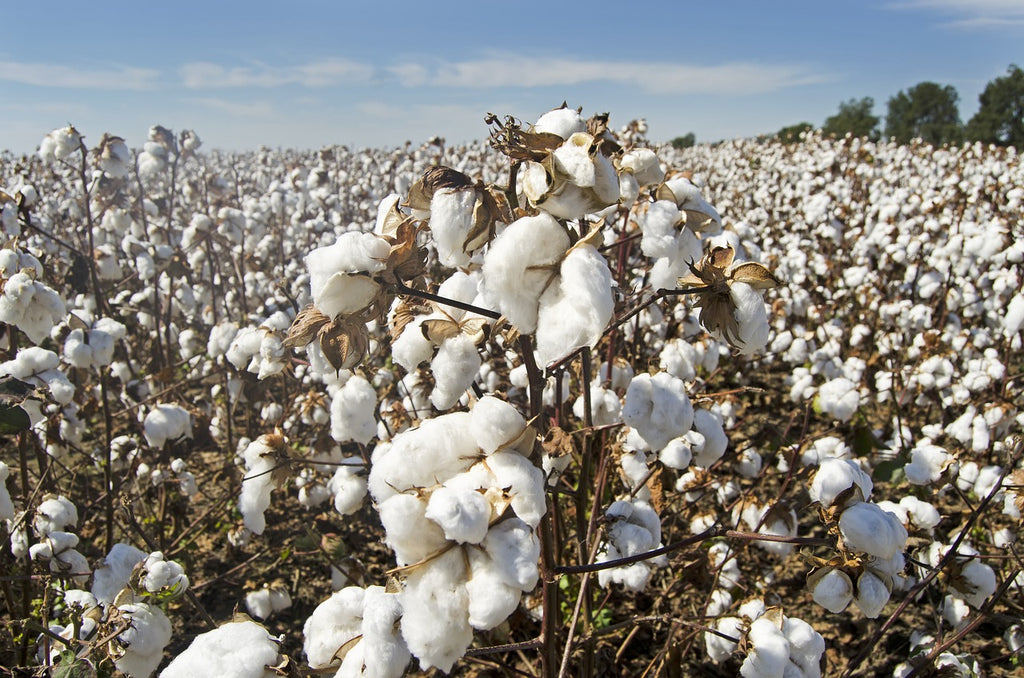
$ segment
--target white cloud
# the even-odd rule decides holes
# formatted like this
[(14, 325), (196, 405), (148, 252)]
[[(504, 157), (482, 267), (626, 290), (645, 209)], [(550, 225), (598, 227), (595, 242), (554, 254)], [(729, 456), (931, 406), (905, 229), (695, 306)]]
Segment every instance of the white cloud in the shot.
[(104, 68), (78, 68), (57, 64), (0, 61), (0, 81), (4, 81), (43, 87), (103, 90), (129, 90), (136, 91), (153, 89), (157, 86), (160, 74), (157, 70), (124, 66), (116, 66)]
[(390, 69), (408, 86), (419, 84), (464, 88), (533, 87), (568, 86), (597, 82), (611, 82), (628, 86), (636, 86), (651, 93), (666, 94), (685, 92), (689, 94), (746, 94), (768, 92), (794, 86), (824, 82), (830, 79), (828, 75), (814, 72), (805, 66), (789, 65), (765, 65), (739, 62), (708, 66), (652, 62), (585, 61), (562, 58), (545, 59), (498, 56), (479, 60), (442, 63), (429, 76), (419, 64), (404, 64)]
[(275, 114), (274, 107), (268, 102), (244, 102), (214, 98), (194, 98), (187, 100), (191, 103), (219, 111), (238, 118), (258, 118), (269, 117)]
[(332, 58), (289, 67), (275, 67), (263, 64), (240, 67), (227, 67), (211, 62), (194, 62), (185, 64), (180, 70), (184, 86), (194, 89), (253, 87), (268, 88), (294, 84), (315, 88), (369, 80), (373, 74), (373, 68), (367, 64), (341, 59)]
[(888, 5), (891, 9), (904, 10), (930, 10), (957, 18), (938, 24), (943, 27), (968, 30), (1014, 28), (1024, 26), (1024, 3), (1020, 0), (905, 0)]

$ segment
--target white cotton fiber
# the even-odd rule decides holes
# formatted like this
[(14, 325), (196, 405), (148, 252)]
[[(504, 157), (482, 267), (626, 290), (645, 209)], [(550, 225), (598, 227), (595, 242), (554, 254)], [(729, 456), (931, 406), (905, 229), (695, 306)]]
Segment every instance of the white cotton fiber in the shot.
[(415, 495), (409, 494), (395, 494), (377, 506), (381, 521), (386, 533), (385, 543), (395, 551), (396, 559), (400, 566), (418, 562), (440, 551), (447, 543), (443, 530), (436, 522), (426, 517), (427, 504)]
[(747, 635), (747, 640), (749, 648), (748, 655), (741, 666), (740, 673), (744, 678), (783, 678), (790, 654), (790, 645), (784, 634), (775, 621), (766, 617), (760, 617), (752, 622)]
[(479, 491), (441, 486), (431, 493), (424, 516), (442, 528), (446, 539), (457, 542), (475, 544), (480, 543), (487, 534), (489, 521), (491, 516), (491, 505)]
[(908, 535), (906, 529), (895, 515), (870, 502), (859, 502), (845, 509), (840, 517), (839, 528), (845, 545), (852, 550), (862, 552), (883, 559), (891, 558), (903, 551)]
[(461, 189), (443, 188), (435, 191), (431, 200), (429, 226), (432, 237), (432, 241), (438, 250), (438, 259), (443, 266), (454, 268), (468, 265), (471, 256), (463, 249), (474, 223), (474, 207), (476, 203), (476, 191), (472, 189)]
[(511, 507), (517, 516), (529, 526), (536, 527), (546, 510), (543, 472), (518, 452), (499, 452), (489, 456), (485, 462), (494, 475), (497, 487), (503, 488), (511, 497)]
[(229, 622), (213, 630), (198, 635), (184, 652), (177, 656), (160, 674), (160, 678), (193, 678), (197, 676), (216, 676), (220, 678), (265, 678), (268, 674), (268, 668), (279, 665), (279, 640), (269, 634), (264, 627), (253, 621)]
[(496, 567), (495, 561), (483, 552), (475, 549), (467, 551), (470, 567), (470, 577), (466, 584), (466, 590), (468, 598), (468, 612), (470, 625), (479, 630), (487, 630), (493, 628), (508, 618), (518, 607), (522, 592), (519, 588), (505, 583)]
[(564, 357), (579, 347), (595, 345), (611, 318), (614, 308), (611, 287), (611, 275), (604, 257), (592, 246), (586, 245), (572, 249), (560, 265), (560, 275), (540, 297), (537, 325), (537, 345), (538, 363), (544, 365)]
[(809, 492), (812, 501), (818, 501), (822, 506), (830, 507), (841, 493), (855, 485), (859, 487), (864, 499), (869, 498), (873, 488), (873, 484), (869, 475), (865, 472), (853, 460), (832, 458), (822, 461), (817, 472), (812, 480)]
[(542, 213), (536, 216), (520, 218), (507, 227), (490, 245), (483, 264), (482, 295), (491, 307), (496, 308), (523, 333), (531, 334), (537, 330), (539, 298), (548, 284), (557, 284), (556, 277), (558, 266), (570, 243), (565, 229), (550, 214)]
[(680, 436), (687, 432), (693, 424), (694, 416), (693, 408), (687, 395), (683, 381), (665, 372), (660, 372), (652, 376), (645, 373), (634, 377), (627, 390), (622, 411), (623, 420), (630, 426), (636, 429), (653, 450), (660, 450), (671, 440)]
[(158, 449), (162, 448), (166, 442), (192, 437), (192, 421), (191, 414), (185, 409), (175, 405), (165, 404), (158, 404), (147, 414), (143, 423), (144, 434), (148, 444), (152, 447)]
[(424, 671), (435, 666), (446, 672), (450, 671), (456, 660), (463, 656), (472, 641), (473, 635), (468, 616), (468, 597), (465, 586), (467, 574), (462, 552), (454, 548), (427, 565), (411, 570), (406, 580), (401, 600), (404, 611), (401, 621), (402, 637)]
[(435, 386), (430, 397), (431, 403), (439, 410), (447, 410), (456, 404), (461, 397), (470, 387), (480, 367), (482, 360), (473, 338), (466, 334), (460, 333), (443, 341), (431, 363), (431, 370), (435, 378)]
[(507, 402), (493, 396), (485, 396), (476, 403), (471, 411), (470, 430), (477, 443), (485, 454), (492, 454), (500, 448), (518, 439), (526, 427), (526, 421), (516, 408)]
[(15, 512), (13, 503), (6, 485), (7, 478), (9, 477), (10, 471), (6, 463), (0, 461), (0, 520), (10, 520), (14, 518)]
[(361, 633), (362, 611), (365, 592), (363, 588), (351, 586), (336, 592), (329, 598), (319, 604), (304, 624), (303, 633), (304, 638), (303, 649), (310, 667), (315, 669), (328, 667), (344, 657), (349, 642)]
[(834, 569), (820, 577), (813, 587), (812, 596), (814, 601), (832, 613), (842, 612), (851, 602), (853, 595), (853, 586), (850, 577), (843, 571)]
[(100, 603), (111, 603), (119, 591), (127, 585), (132, 572), (136, 565), (146, 560), (148, 554), (129, 544), (119, 543), (113, 546), (102, 562), (95, 570), (91, 592)]
[(331, 437), (339, 443), (354, 441), (365, 445), (376, 435), (377, 427), (375, 416), (377, 404), (377, 394), (372, 385), (363, 376), (353, 375), (334, 395), (331, 405)]

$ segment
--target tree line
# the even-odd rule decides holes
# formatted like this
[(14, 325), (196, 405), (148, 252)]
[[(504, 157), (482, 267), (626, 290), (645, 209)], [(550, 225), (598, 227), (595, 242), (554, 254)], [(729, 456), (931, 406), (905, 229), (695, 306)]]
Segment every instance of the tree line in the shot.
[[(839, 111), (826, 119), (820, 130), (826, 135), (843, 136), (847, 134), (877, 140), (882, 137), (891, 138), (900, 143), (906, 143), (915, 137), (934, 145), (979, 141), (985, 143), (1024, 149), (1024, 71), (1018, 65), (1010, 65), (1006, 75), (991, 80), (979, 96), (979, 111), (965, 124), (961, 122), (958, 109), (959, 95), (953, 86), (924, 81), (889, 98), (884, 126), (873, 112), (875, 103), (873, 97), (853, 98), (839, 104)], [(781, 129), (774, 135), (785, 142), (797, 141), (801, 133), (816, 128), (811, 122), (801, 122)], [(675, 147), (692, 146), (695, 140), (692, 133), (672, 140)]]

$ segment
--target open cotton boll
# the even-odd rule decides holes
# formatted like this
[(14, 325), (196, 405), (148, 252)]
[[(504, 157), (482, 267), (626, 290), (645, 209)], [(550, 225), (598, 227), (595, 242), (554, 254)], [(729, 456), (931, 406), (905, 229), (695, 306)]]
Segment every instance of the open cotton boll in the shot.
[(633, 176), (640, 187), (659, 183), (664, 180), (665, 173), (661, 166), (660, 160), (653, 150), (646, 148), (634, 148), (623, 154), (619, 161), (619, 169)]
[(857, 589), (853, 601), (867, 618), (873, 619), (878, 617), (891, 596), (890, 588), (880, 577), (867, 569), (857, 579)]
[(994, 570), (988, 565), (978, 560), (970, 560), (962, 566), (959, 578), (951, 578), (950, 583), (951, 588), (964, 598), (968, 604), (977, 609), (983, 605), (986, 599), (994, 593), (997, 587), (997, 580)]
[(55, 531), (61, 531), (68, 527), (74, 527), (78, 521), (78, 512), (74, 504), (64, 496), (60, 495), (55, 497), (51, 496), (43, 501), (36, 509), (33, 521), (33, 527), (37, 535), (41, 537)]
[(363, 588), (351, 586), (336, 592), (329, 598), (318, 605), (303, 626), (303, 650), (311, 669), (325, 668), (344, 658), (351, 645), (351, 641), (361, 634), (362, 616), (365, 592)]
[(427, 503), (413, 494), (395, 494), (376, 506), (385, 532), (385, 543), (395, 552), (397, 563), (401, 566), (419, 562), (443, 549), (447, 543), (444, 532), (436, 522), (426, 517)]
[(830, 415), (842, 422), (849, 421), (859, 408), (861, 397), (858, 386), (851, 380), (845, 377), (838, 377), (820, 385), (815, 403), (822, 412)]
[(812, 596), (814, 601), (832, 613), (839, 613), (846, 609), (853, 598), (853, 585), (849, 575), (841, 570), (830, 569), (813, 583)]
[(331, 437), (339, 443), (353, 441), (366, 445), (376, 435), (377, 423), (374, 415), (377, 407), (377, 394), (372, 385), (363, 376), (353, 375), (334, 395), (331, 405)]
[(526, 429), (526, 421), (516, 408), (511, 404), (493, 396), (484, 396), (471, 409), (470, 431), (479, 446), (485, 454), (491, 454), (518, 439)]
[(157, 551), (148, 555), (145, 561), (146, 574), (141, 583), (147, 591), (154, 593), (166, 589), (171, 589), (177, 594), (183, 593), (189, 586), (189, 578), (184, 573), (182, 566), (176, 561), (167, 561), (162, 552)]
[(859, 487), (864, 499), (869, 498), (873, 488), (873, 484), (869, 475), (861, 469), (857, 463), (851, 460), (833, 458), (822, 461), (811, 483), (809, 491), (811, 500), (818, 502), (825, 507), (830, 507), (839, 495), (855, 485)]
[(260, 437), (248, 444), (243, 453), (245, 464), (245, 474), (242, 480), (242, 487), (238, 504), (246, 528), (254, 534), (262, 534), (266, 525), (264, 514), (270, 504), (272, 490), (276, 487), (275, 471), (278, 466), (277, 455), (284, 449), (285, 441), (281, 435), (269, 434)]
[(866, 553), (881, 559), (889, 559), (902, 552), (906, 544), (908, 533), (897, 516), (870, 502), (859, 502), (845, 509), (840, 516), (839, 525), (840, 533), (846, 546), (855, 551)]
[[(696, 409), (693, 415), (693, 421), (694, 431), (687, 434), (683, 437), (690, 442), (694, 464), (706, 468), (722, 458), (728, 446), (728, 438), (725, 433), (722, 420), (715, 412), (703, 409)], [(698, 433), (701, 438), (695, 439), (690, 435), (694, 432)]]
[(536, 133), (549, 133), (554, 134), (564, 139), (568, 139), (572, 134), (586, 131), (586, 123), (582, 118), (577, 110), (566, 107), (565, 108), (555, 109), (544, 114), (534, 123), (532, 131)]
[(342, 515), (349, 515), (355, 512), (361, 507), (368, 488), (367, 480), (361, 473), (363, 462), (357, 457), (351, 457), (343, 460), (344, 465), (338, 467), (331, 479), (327, 488), (333, 495), (333, 503), (336, 511)]
[(611, 289), (611, 275), (605, 259), (593, 246), (585, 245), (571, 249), (561, 264), (559, 276), (540, 297), (537, 325), (537, 351), (539, 364), (544, 365), (567, 355), (579, 347), (595, 345), (611, 318), (614, 308)]
[(737, 647), (737, 642), (743, 634), (743, 621), (737, 617), (721, 617), (713, 626), (721, 635), (705, 632), (704, 637), (706, 650), (710, 659), (715, 662), (723, 662), (730, 658)]
[(148, 678), (156, 669), (163, 657), (163, 650), (169, 642), (172, 634), (171, 622), (159, 607), (143, 603), (133, 603), (118, 607), (123, 619), (130, 621), (129, 627), (116, 638), (125, 648), (124, 655), (114, 661), (119, 670), (134, 678)]
[(127, 585), (134, 567), (147, 559), (147, 554), (143, 551), (126, 543), (118, 543), (113, 546), (100, 565), (94, 571), (91, 592), (98, 602), (107, 604), (111, 603), (119, 592)]
[[(614, 424), (621, 421), (621, 402), (619, 396), (612, 390), (604, 388), (598, 385), (590, 385), (590, 396), (592, 412), (592, 421), (594, 426), (600, 426)], [(573, 413), (582, 420), (585, 416), (586, 399), (582, 395), (573, 403)]]
[(502, 488), (511, 498), (511, 508), (520, 519), (531, 527), (536, 527), (546, 511), (544, 473), (525, 457), (514, 451), (492, 453), (484, 462), (494, 475), (496, 487)]
[(148, 444), (155, 449), (160, 449), (169, 441), (173, 442), (179, 439), (192, 437), (192, 418), (190, 413), (182, 407), (168, 404), (157, 404), (146, 416), (143, 423), (144, 434)]
[(692, 452), (687, 441), (684, 437), (671, 439), (658, 454), (659, 461), (666, 466), (678, 470), (685, 470), (690, 464), (692, 460)]
[(551, 214), (542, 213), (536, 216), (520, 218), (508, 226), (490, 245), (484, 258), (481, 293), (490, 306), (498, 310), (523, 333), (532, 334), (537, 330), (539, 301), (541, 294), (556, 275), (556, 268), (570, 244), (566, 231)]
[(790, 657), (790, 644), (782, 630), (775, 620), (762, 616), (752, 622), (747, 634), (748, 654), (741, 667), (740, 674), (745, 678), (756, 678), (783, 677)]
[(414, 372), (420, 364), (431, 359), (435, 347), (422, 331), (422, 325), (424, 321), (436, 317), (432, 314), (417, 316), (405, 327), (401, 333), (391, 344), (391, 352), (393, 360), (408, 372)]
[(446, 539), (457, 542), (475, 544), (480, 543), (486, 535), (491, 514), (491, 505), (481, 493), (473, 490), (441, 486), (432, 492), (424, 516), (436, 523), (442, 528)]
[(434, 666), (448, 673), (457, 659), (463, 656), (472, 641), (473, 633), (469, 623), (466, 563), (461, 549), (452, 549), (428, 564), (411, 570), (400, 595), (404, 612), (401, 621), (401, 632), (410, 651), (418, 660), (422, 671)]
[(749, 355), (762, 350), (767, 344), (770, 329), (762, 291), (758, 290), (744, 282), (734, 281), (729, 286), (729, 291), (734, 307), (733, 312), (738, 328), (738, 347), (741, 353)]
[(401, 600), (398, 594), (387, 593), (382, 586), (369, 586), (365, 591), (362, 614), (361, 640), (349, 649), (337, 673), (337, 678), (398, 678), (403, 674), (411, 655), (397, 628), (397, 623), (402, 614)]
[(637, 431), (653, 449), (660, 450), (671, 440), (680, 436), (687, 432), (693, 424), (694, 418), (693, 408), (687, 395), (683, 381), (665, 372), (659, 372), (653, 376), (645, 373), (635, 376), (631, 381), (626, 393), (622, 414), (623, 420)]
[(160, 678), (193, 678), (197, 676), (216, 676), (220, 678), (272, 678), (276, 673), (269, 668), (280, 665), (279, 646), (281, 642), (257, 622), (248, 621), (228, 622), (215, 629), (198, 635), (187, 648), (172, 661), (160, 674)]
[(642, 232), (641, 249), (645, 256), (656, 259), (661, 258), (673, 259), (678, 255), (680, 230), (676, 227), (684, 220), (684, 216), (673, 201), (659, 200), (640, 207), (637, 216), (637, 222)]
[(1012, 335), (1020, 331), (1024, 326), (1024, 293), (1017, 293), (1011, 300), (1007, 306), (1003, 320), (1003, 328), (1007, 336)]
[(350, 274), (361, 273), (375, 274), (381, 271), (385, 268), (390, 246), (386, 240), (372, 233), (348, 232), (342, 234), (333, 244), (315, 249), (306, 256), (304, 260), (310, 276), (310, 287), (314, 302), (319, 308), (318, 297), (333, 276), (338, 273)]
[(429, 226), (433, 242), (437, 249), (438, 259), (442, 265), (451, 268), (466, 266), (472, 257), (463, 248), (474, 225), (474, 210), (477, 200), (476, 192), (472, 187), (468, 189), (441, 188), (435, 191), (431, 199)]
[(518, 607), (522, 594), (521, 590), (504, 582), (492, 559), (485, 553), (472, 548), (467, 553), (470, 569), (470, 577), (466, 584), (466, 590), (468, 598), (468, 612), (470, 625), (479, 630), (490, 630), (506, 620)]
[(825, 651), (825, 642), (823, 637), (808, 623), (798, 618), (784, 617), (782, 631), (790, 645), (789, 661), (801, 670), (803, 678), (821, 678), (820, 660)]
[(444, 339), (431, 363), (431, 370), (435, 378), (435, 385), (430, 397), (431, 403), (439, 410), (446, 410), (455, 405), (472, 384), (482, 363), (482, 359), (476, 346), (474, 338), (463, 333)]
[(419, 428), (406, 430), (395, 436), (390, 445), (379, 446), (374, 450), (368, 482), (370, 491), (376, 501), (380, 502), (395, 494), (415, 488), (431, 487), (468, 469), (479, 455), (479, 448), (471, 432), (471, 414), (466, 412), (456, 412), (423, 421)]

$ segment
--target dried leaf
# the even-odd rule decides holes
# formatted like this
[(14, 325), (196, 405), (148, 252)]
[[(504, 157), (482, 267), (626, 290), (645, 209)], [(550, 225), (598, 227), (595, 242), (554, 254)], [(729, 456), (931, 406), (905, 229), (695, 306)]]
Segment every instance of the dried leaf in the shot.
[(745, 283), (756, 289), (767, 289), (779, 286), (782, 282), (769, 269), (760, 263), (752, 262), (745, 262), (731, 268), (728, 272), (728, 277), (733, 281)]
[(427, 319), (421, 325), (421, 332), (426, 339), (436, 346), (440, 345), (444, 340), (458, 335), (461, 331), (460, 325), (456, 321), (448, 319)]
[(298, 313), (289, 328), (283, 343), (287, 347), (299, 348), (305, 346), (311, 342), (324, 325), (331, 321), (328, 317), (310, 304)]

